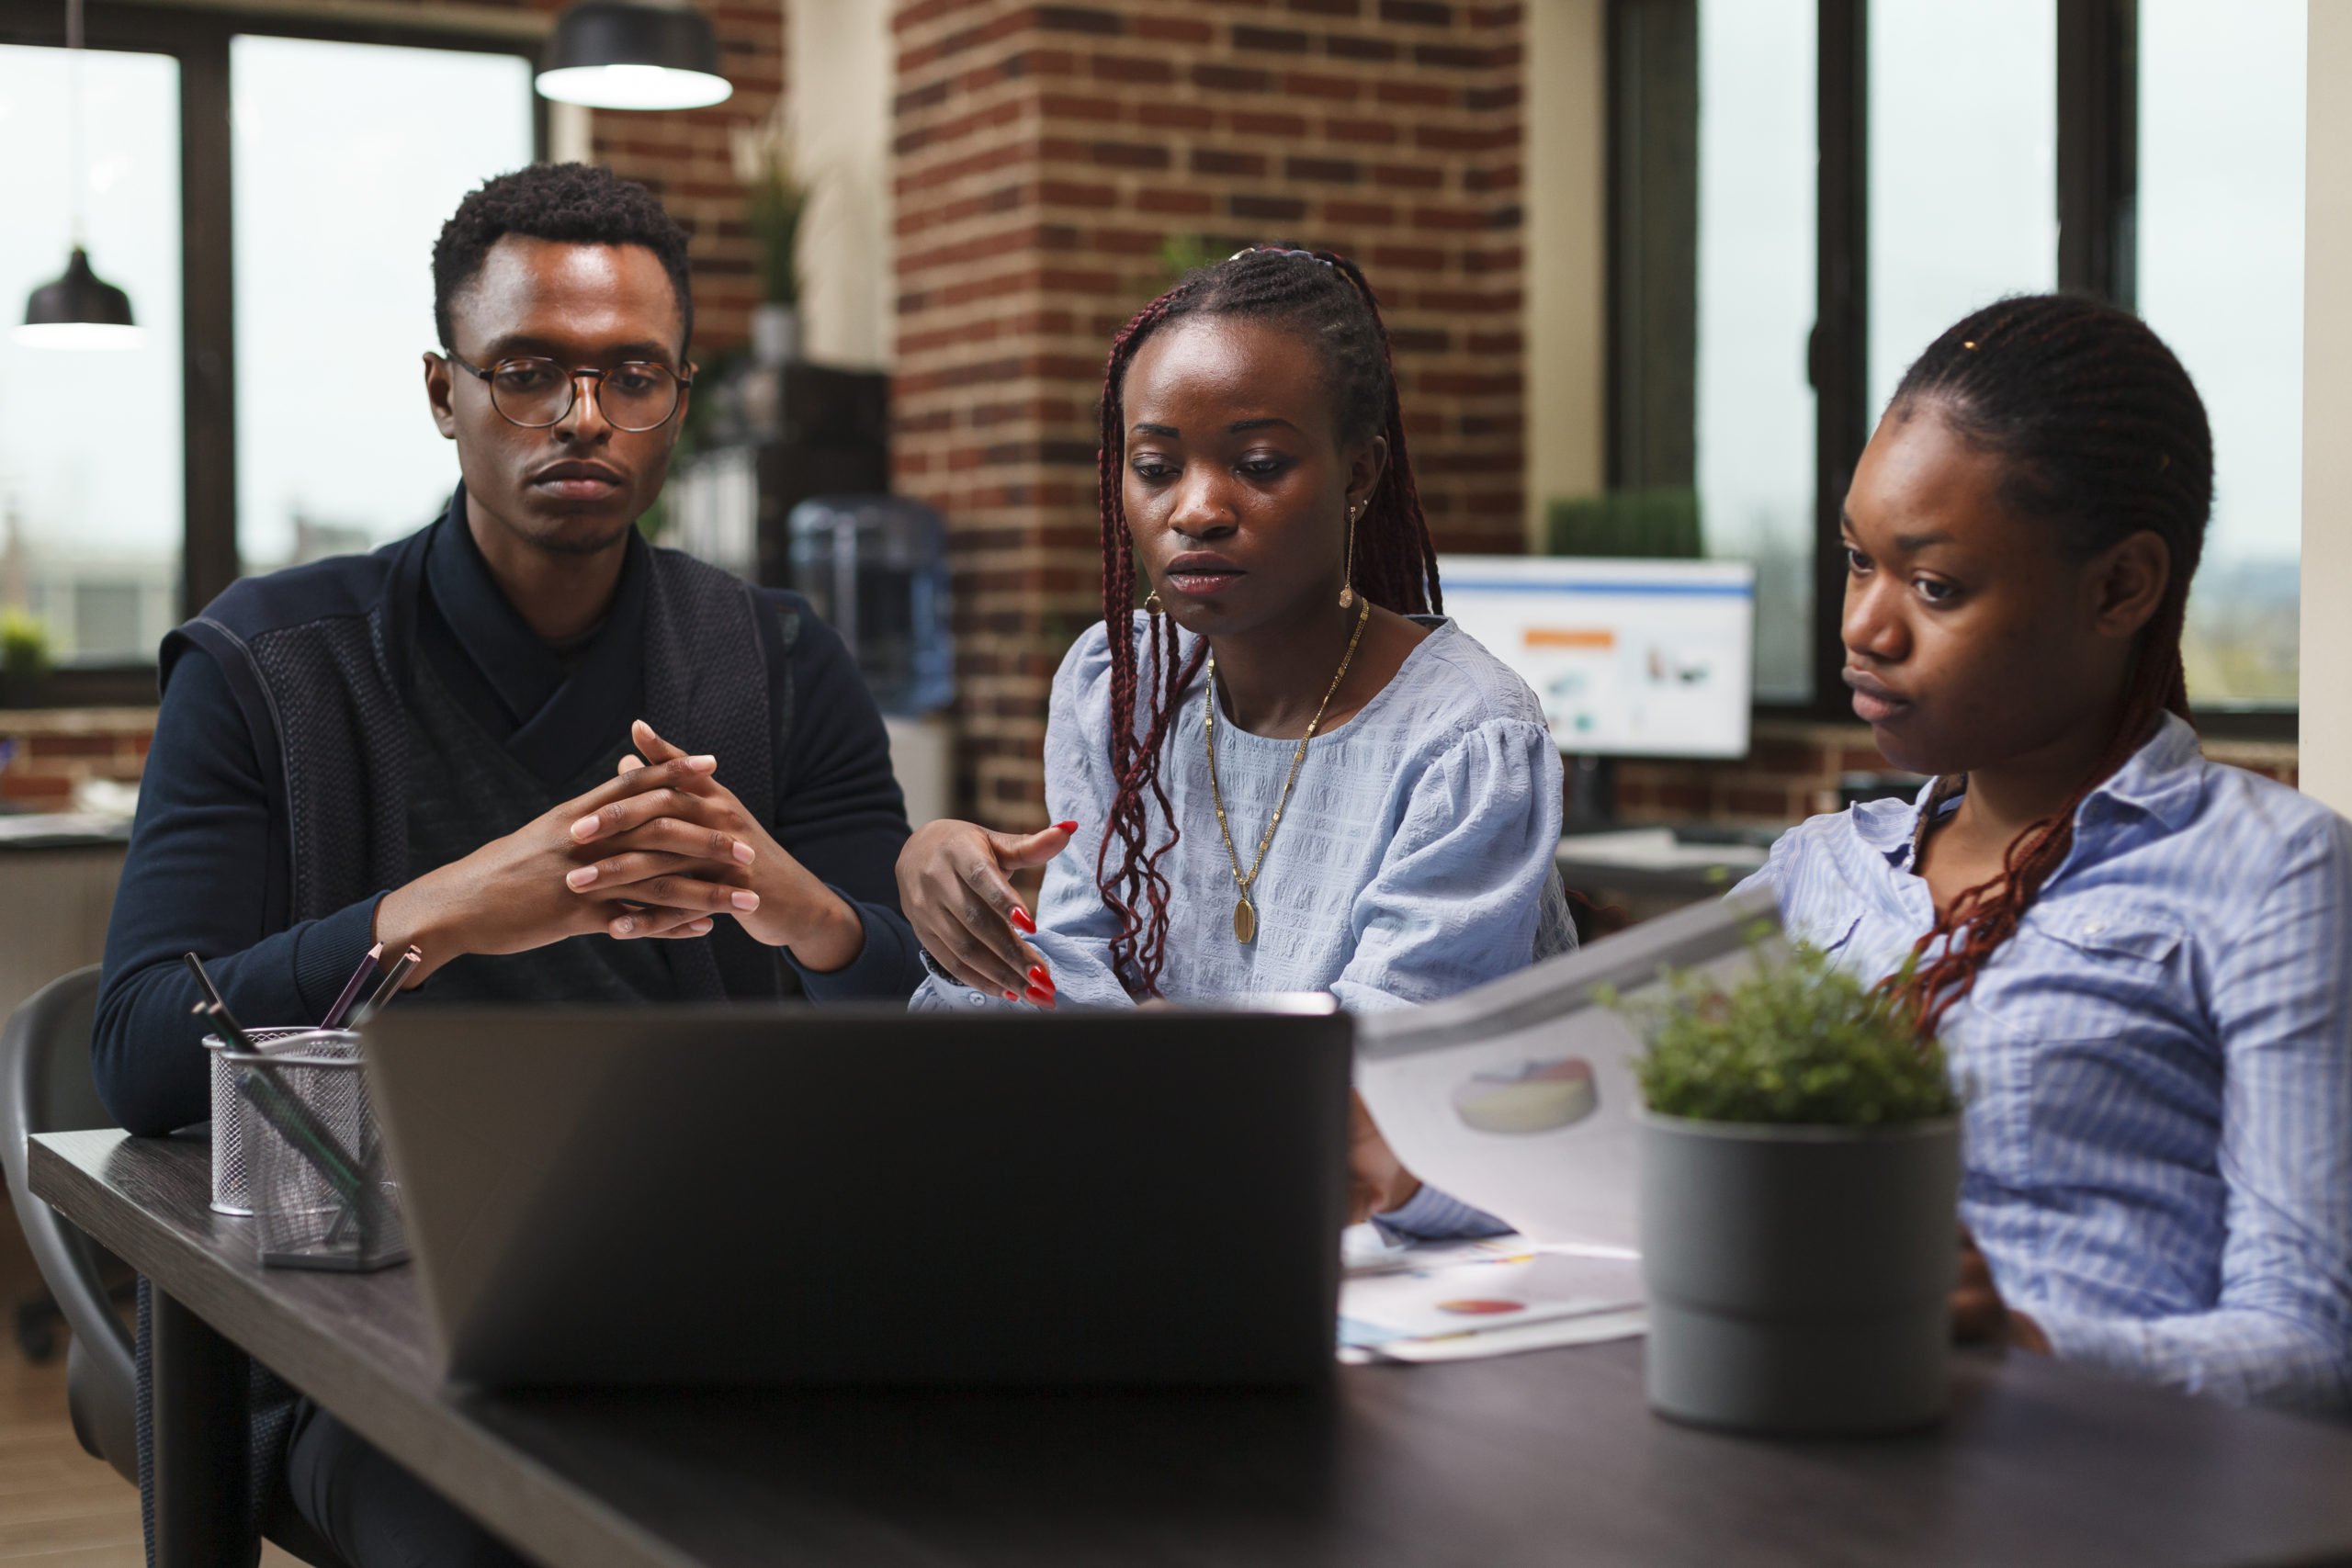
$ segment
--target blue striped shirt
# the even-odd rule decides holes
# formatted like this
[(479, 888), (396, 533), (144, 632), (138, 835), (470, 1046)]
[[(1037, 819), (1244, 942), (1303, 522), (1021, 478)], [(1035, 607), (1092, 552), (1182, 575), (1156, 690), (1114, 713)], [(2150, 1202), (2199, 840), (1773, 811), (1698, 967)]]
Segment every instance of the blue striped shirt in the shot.
[[(1966, 1104), (1962, 1211), (2007, 1303), (2036, 1319), (2059, 1355), (2239, 1402), (2340, 1410), (2352, 1406), (2352, 825), (2291, 788), (2203, 759), (2189, 726), (2168, 716), (2156, 736), (2077, 809), (2074, 849), (1946, 1023), (1945, 1039)], [(1882, 801), (1813, 819), (1784, 835), (1751, 885), (1774, 890), (1790, 931), (1871, 979), (1894, 971), (1934, 921), (1931, 895), (1911, 863), (1919, 801)]]

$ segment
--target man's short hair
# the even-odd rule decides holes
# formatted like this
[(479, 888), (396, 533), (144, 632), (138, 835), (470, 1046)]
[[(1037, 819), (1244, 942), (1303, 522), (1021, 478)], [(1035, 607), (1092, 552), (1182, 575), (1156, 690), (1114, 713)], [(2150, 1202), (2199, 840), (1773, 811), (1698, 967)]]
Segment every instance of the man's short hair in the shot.
[(454, 352), (451, 299), (478, 276), (493, 244), (509, 234), (563, 243), (643, 245), (654, 253), (671, 279), (684, 322), (681, 354), (691, 341), (694, 313), (686, 235), (646, 186), (619, 177), (604, 166), (566, 163), (536, 164), (492, 178), (467, 195), (441, 231), (433, 251), (435, 324), (443, 349)]

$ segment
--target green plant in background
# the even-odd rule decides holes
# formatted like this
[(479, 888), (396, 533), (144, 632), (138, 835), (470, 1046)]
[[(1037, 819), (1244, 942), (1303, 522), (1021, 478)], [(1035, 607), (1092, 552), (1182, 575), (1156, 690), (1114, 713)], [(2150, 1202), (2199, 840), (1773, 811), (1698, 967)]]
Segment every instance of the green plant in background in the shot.
[(797, 234), (813, 190), (800, 176), (781, 101), (775, 110), (756, 127), (735, 132), (731, 140), (732, 164), (745, 195), (747, 224), (762, 250), (761, 275), (765, 303), (792, 307), (799, 302), (800, 278), (797, 263)]
[[(1197, 232), (1171, 234), (1162, 244), (1158, 254), (1163, 288), (1171, 287), (1189, 272), (1211, 265), (1224, 257), (1206, 237)], [(1230, 254), (1231, 246), (1223, 254)]]
[(787, 154), (769, 164), (746, 189), (747, 222), (761, 248), (761, 274), (765, 302), (785, 306), (797, 306), (800, 290), (797, 247), (798, 231), (809, 197), (809, 189), (794, 179)]
[(1704, 555), (1699, 498), (1695, 490), (1682, 487), (1613, 491), (1599, 496), (1551, 500), (1546, 506), (1546, 553), (1557, 556), (1613, 558), (1697, 558)]
[(36, 677), (47, 671), (52, 663), (50, 631), (42, 619), (19, 607), (0, 608), (0, 671), (16, 678)]
[(1887, 996), (1837, 966), (1820, 951), (1801, 944), (1783, 960), (1759, 956), (1753, 971), (1727, 988), (1698, 976), (1676, 975), (1663, 1001), (1629, 1008), (1648, 1043), (1634, 1067), (1647, 1108), (1657, 1114), (1706, 1122), (1855, 1127), (1895, 1126), (1954, 1115), (1960, 1108), (1939, 1043), (1918, 1039), (1907, 1012)]

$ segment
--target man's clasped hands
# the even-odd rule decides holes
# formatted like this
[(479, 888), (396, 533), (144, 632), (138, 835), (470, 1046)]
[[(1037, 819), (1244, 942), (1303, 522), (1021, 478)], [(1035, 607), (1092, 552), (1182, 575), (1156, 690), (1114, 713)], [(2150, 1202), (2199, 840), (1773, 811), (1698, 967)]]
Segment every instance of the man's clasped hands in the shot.
[(822, 973), (854, 961), (864, 944), (863, 925), (849, 906), (786, 852), (717, 774), (716, 757), (686, 754), (639, 719), (630, 731), (636, 751), (621, 758), (616, 777), (387, 896), (379, 906), (375, 932), (379, 941), (417, 944), (426, 955), (416, 980), (458, 955), (519, 953), (573, 936), (601, 932), (619, 940), (692, 938), (708, 934), (718, 917), (730, 917), (766, 945), (788, 948), (804, 966)]

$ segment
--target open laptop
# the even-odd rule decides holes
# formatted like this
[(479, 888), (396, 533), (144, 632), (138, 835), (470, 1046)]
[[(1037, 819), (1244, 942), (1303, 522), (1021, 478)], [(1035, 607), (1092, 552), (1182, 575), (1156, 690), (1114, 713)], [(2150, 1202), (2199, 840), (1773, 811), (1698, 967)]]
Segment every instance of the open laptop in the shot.
[(1330, 1375), (1343, 1209), (1351, 1025), (1325, 998), (1257, 1012), (994, 1012), (976, 1017), (861, 1009), (393, 1010), (366, 1029), (366, 1066), (447, 1376), (476, 1385), (775, 1383), (1235, 1384), (1313, 1382)]

